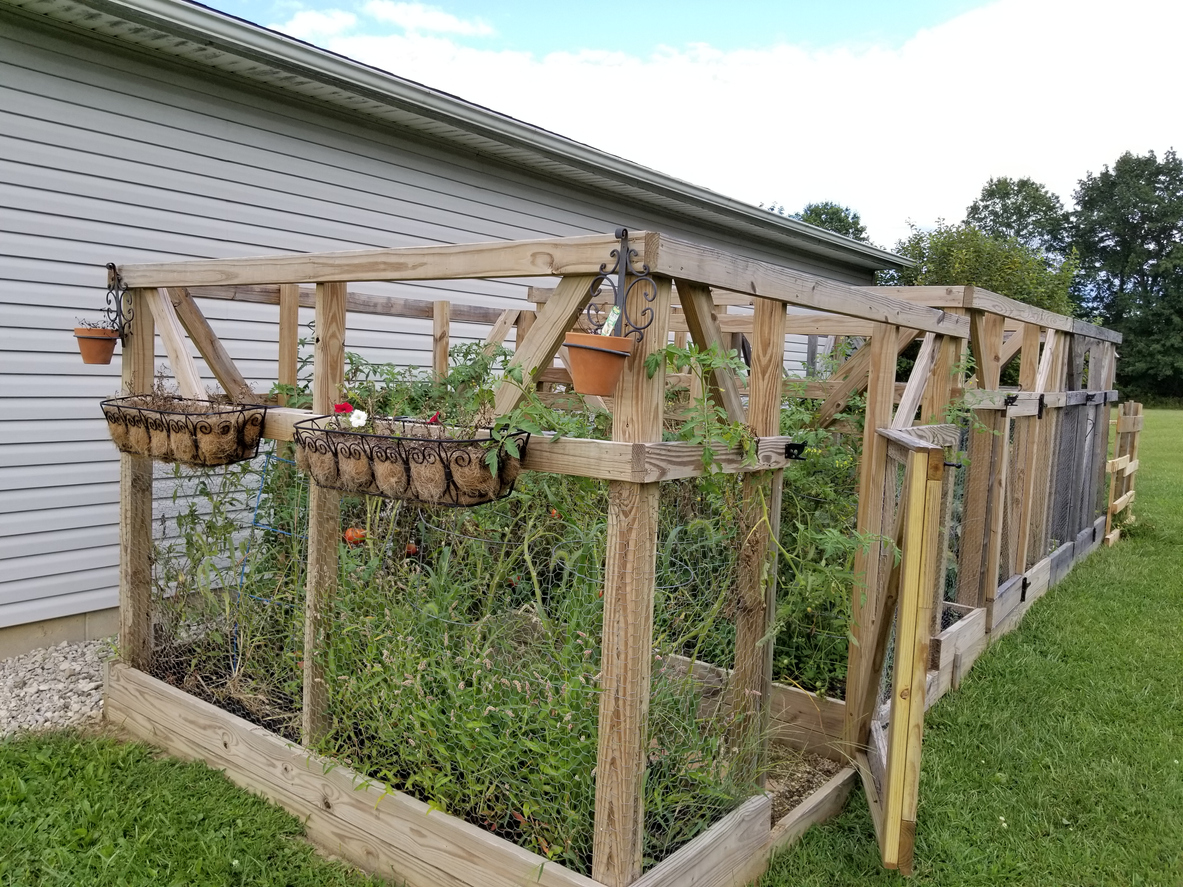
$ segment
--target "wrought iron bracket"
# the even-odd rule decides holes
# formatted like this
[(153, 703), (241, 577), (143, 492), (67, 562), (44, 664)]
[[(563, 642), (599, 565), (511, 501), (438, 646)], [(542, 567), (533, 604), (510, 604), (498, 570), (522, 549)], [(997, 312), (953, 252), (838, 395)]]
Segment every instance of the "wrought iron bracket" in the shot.
[[(609, 253), (615, 262), (610, 269), (607, 263), (601, 264), (599, 272), (589, 287), (593, 298), (605, 283), (613, 293), (612, 308), (605, 311), (601, 303), (590, 302), (585, 313), (591, 329), (596, 333), (603, 333), (607, 326), (615, 336), (633, 336), (638, 343), (644, 339), (644, 330), (651, 326), (655, 318), (654, 309), (648, 304), (656, 300), (657, 286), (647, 264), (642, 264), (638, 270), (632, 262), (638, 252), (629, 246), (628, 229), (621, 227), (614, 232), (621, 245)], [(643, 307), (636, 318), (632, 316), (628, 307), (628, 297), (634, 290), (641, 295)]]
[(109, 323), (109, 328), (117, 330), (122, 345), (126, 346), (126, 342), (134, 312), (125, 302), (127, 288), (118, 272), (117, 266), (113, 263), (108, 263), (106, 267), (108, 274), (108, 290), (106, 294), (106, 302), (103, 312)]
[(1017, 405), (1019, 398), (1017, 394), (1013, 394), (1011, 395), (1006, 395), (1004, 398), (1004, 406), (1009, 407)]
[(1044, 415), (1045, 407), (1045, 395), (1041, 393), (1039, 396), (1038, 403), (1037, 419), (1042, 419)]

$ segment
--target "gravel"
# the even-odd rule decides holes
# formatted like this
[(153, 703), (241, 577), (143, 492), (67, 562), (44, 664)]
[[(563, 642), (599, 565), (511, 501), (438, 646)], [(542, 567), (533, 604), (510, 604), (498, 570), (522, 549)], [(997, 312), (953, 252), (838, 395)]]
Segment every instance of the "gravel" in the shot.
[(102, 693), (102, 662), (112, 656), (112, 638), (71, 644), (63, 642), (55, 646), (0, 661), (0, 737), (22, 730), (58, 729), (96, 723), (101, 717)]

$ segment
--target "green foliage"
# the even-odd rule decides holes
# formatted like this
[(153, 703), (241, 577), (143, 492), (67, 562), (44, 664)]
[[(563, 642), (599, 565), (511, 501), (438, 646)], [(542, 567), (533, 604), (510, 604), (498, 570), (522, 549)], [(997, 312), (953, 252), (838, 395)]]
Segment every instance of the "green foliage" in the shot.
[(929, 285), (974, 285), (1038, 307), (1064, 314), (1073, 313), (1069, 293), (1076, 267), (1076, 260), (1071, 256), (1057, 268), (1049, 269), (1041, 253), (1012, 239), (999, 240), (968, 224), (954, 225), (940, 223), (930, 232), (914, 227), (911, 235), (897, 245), (896, 252), (914, 261), (912, 267), (880, 273), (880, 282), (885, 285), (902, 286)]
[(1113, 166), (1081, 179), (1076, 195), (1077, 209), (1073, 217), (1073, 239), (1082, 262), (1078, 287), (1083, 303), (1106, 324), (1125, 334), (1118, 370), (1118, 384), (1131, 394), (1164, 397), (1183, 397), (1183, 160), (1171, 149), (1160, 160), (1152, 150), (1144, 156), (1124, 153)]
[(978, 197), (967, 209), (966, 222), (999, 241), (1014, 240), (1032, 250), (1042, 253), (1049, 258), (1049, 265), (1057, 266), (1066, 252), (1068, 229), (1068, 216), (1059, 197), (1052, 193), (1044, 186), (1027, 177), (1016, 179), (1001, 177), (989, 179)]
[(145, 746), (63, 733), (0, 739), (0, 885), (60, 885), (64, 887), (187, 885), (285, 887), (338, 887), (385, 884), (318, 856), (310, 845), (299, 840), (303, 830), (299, 821), (279, 808), (232, 785), (223, 775), (204, 766), (164, 758)]
[(848, 207), (832, 202), (824, 201), (816, 203), (809, 203), (793, 217), (809, 224), (828, 230), (859, 242), (870, 243), (866, 230), (858, 213)]

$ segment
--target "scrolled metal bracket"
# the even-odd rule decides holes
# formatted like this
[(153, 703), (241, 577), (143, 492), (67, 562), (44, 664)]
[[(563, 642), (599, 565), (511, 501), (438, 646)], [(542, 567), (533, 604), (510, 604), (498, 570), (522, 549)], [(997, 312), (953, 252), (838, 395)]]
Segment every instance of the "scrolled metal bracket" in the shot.
[(103, 312), (109, 323), (109, 327), (118, 331), (121, 344), (126, 345), (126, 340), (134, 312), (130, 307), (125, 304), (125, 297), (128, 287), (124, 284), (115, 263), (107, 263), (106, 267), (108, 274), (108, 290), (106, 294), (106, 302)]
[[(638, 251), (629, 247), (628, 230), (622, 227), (614, 232), (621, 245), (609, 253), (615, 262), (609, 270), (607, 263), (601, 264), (599, 272), (588, 289), (593, 296), (600, 291), (602, 285), (607, 284), (613, 292), (612, 309), (604, 310), (603, 303), (590, 302), (585, 313), (592, 332), (601, 333), (609, 323), (615, 336), (633, 336), (638, 343), (644, 339), (644, 332), (655, 320), (655, 311), (649, 304), (655, 301), (657, 293), (657, 285), (647, 264), (642, 264), (639, 270), (633, 263)], [(628, 308), (628, 296), (635, 290), (640, 293), (644, 305), (637, 318), (632, 317)]]

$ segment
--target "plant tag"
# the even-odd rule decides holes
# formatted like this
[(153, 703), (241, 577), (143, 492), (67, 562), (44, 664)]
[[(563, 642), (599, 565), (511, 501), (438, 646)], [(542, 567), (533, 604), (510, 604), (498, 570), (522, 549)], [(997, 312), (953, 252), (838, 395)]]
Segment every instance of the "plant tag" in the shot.
[(614, 305), (610, 310), (603, 326), (599, 331), (600, 335), (608, 336), (613, 335), (616, 325), (621, 313), (620, 307)]

